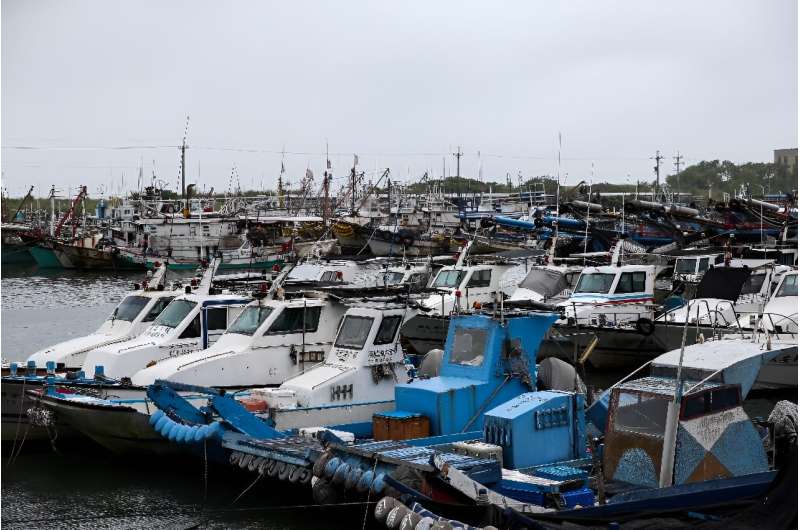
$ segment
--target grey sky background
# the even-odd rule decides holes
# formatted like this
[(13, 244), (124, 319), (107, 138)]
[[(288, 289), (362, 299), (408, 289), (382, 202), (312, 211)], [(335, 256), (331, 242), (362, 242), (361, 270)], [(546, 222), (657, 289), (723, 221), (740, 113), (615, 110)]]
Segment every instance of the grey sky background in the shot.
[(366, 172), (389, 166), (396, 180), (417, 180), (426, 169), (436, 176), (455, 173), (454, 150), (463, 146), (462, 175), (477, 176), (480, 163), (486, 180), (557, 173), (558, 133), (562, 133), (561, 176), (569, 185), (590, 177), (594, 163), (594, 181), (625, 182), (627, 176), (651, 179), (655, 149), (666, 155), (664, 173), (673, 173), (671, 158), (679, 148), (689, 163), (703, 159), (771, 161), (773, 148), (797, 147), (797, 2), (793, 0), (626, 2), (607, 1), (403, 2), (87, 1), (3, 0), (2, 5), (2, 184), (15, 196), (36, 185), (43, 196), (52, 183), (66, 192), (88, 184), (90, 195), (122, 189), (135, 189), (140, 158), (148, 181), (153, 170), (174, 189), (178, 179), (178, 150), (189, 114), (188, 180), (226, 192), (235, 163), (241, 188), (274, 188), (284, 150), (288, 178), (296, 183), (309, 166), (320, 181), (327, 138), (336, 177), (345, 176), (356, 152)]

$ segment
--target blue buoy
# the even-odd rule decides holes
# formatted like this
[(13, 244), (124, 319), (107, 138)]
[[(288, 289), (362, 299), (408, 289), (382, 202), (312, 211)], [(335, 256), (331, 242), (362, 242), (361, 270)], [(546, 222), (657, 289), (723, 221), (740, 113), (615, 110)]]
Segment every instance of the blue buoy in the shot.
[(338, 468), (342, 463), (341, 459), (337, 457), (333, 457), (335, 458), (330, 459), (326, 465), (324, 471), (324, 473), (327, 478), (332, 478)]
[(374, 474), (372, 470), (368, 470), (364, 472), (356, 486), (357, 491), (362, 492), (366, 492), (370, 487), (372, 483), (374, 478)]
[(345, 479), (350, 471), (350, 466), (346, 463), (343, 462), (336, 470), (331, 480), (332, 483), (337, 485), (344, 483)]
[(159, 409), (158, 409), (150, 416), (149, 421), (150, 426), (155, 426), (159, 420), (165, 414)]
[(385, 487), (385, 473), (379, 473), (374, 480), (371, 485), (371, 490), (373, 494), (377, 495), (381, 493)]

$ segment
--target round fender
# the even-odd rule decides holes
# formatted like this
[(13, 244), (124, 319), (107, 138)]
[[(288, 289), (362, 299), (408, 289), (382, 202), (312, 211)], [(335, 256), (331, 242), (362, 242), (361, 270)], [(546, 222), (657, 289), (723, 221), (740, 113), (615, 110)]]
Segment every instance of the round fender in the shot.
[(166, 415), (162, 414), (157, 421), (156, 421), (154, 425), (154, 429), (161, 434), (163, 434), (163, 429), (166, 424), (170, 421), (168, 417)]
[(387, 496), (380, 499), (376, 504), (374, 510), (374, 517), (379, 523), (383, 523), (386, 519), (388, 515), (399, 503), (398, 499), (391, 497)]
[(278, 462), (278, 479), (282, 481), (286, 481), (287, 480), (293, 466), (290, 464), (283, 462)]
[(414, 528), (416, 530), (430, 530), (435, 522), (433, 518), (427, 516), (423, 517), (419, 520)]
[(647, 336), (651, 335), (654, 332), (655, 324), (652, 320), (642, 317), (637, 320), (635, 324), (636, 330), (641, 334)]
[(342, 463), (341, 459), (337, 457), (334, 457), (329, 460), (325, 466), (324, 471), (324, 477), (329, 479), (333, 477), (334, 474), (338, 468)]
[(324, 470), (327, 463), (333, 456), (330, 451), (326, 451), (315, 461), (312, 468), (312, 472), (314, 476), (319, 477), (323, 476)]
[(372, 483), (370, 487), (372, 494), (379, 495), (384, 490), (385, 486), (385, 473), (378, 473)]
[(198, 443), (206, 439), (208, 434), (210, 430), (209, 426), (205, 425), (200, 427), (195, 430), (194, 435), (193, 442)]
[(432, 530), (453, 530), (453, 526), (451, 525), (449, 521), (441, 520), (433, 523), (430, 528)]
[(163, 411), (159, 409), (158, 409), (151, 415), (149, 419), (149, 424), (154, 427), (157, 423), (164, 415)]
[(242, 453), (235, 451), (230, 454), (229, 459), (229, 463), (232, 465), (237, 465), (239, 460), (240, 460), (243, 455)]
[(336, 485), (340, 485), (344, 483), (346, 477), (350, 471), (350, 466), (346, 463), (342, 463), (336, 470), (331, 480), (332, 484)]
[(300, 472), (298, 474), (298, 478), (297, 482), (300, 484), (305, 485), (311, 482), (312, 476), (311, 470), (307, 468), (300, 468)]
[(239, 467), (243, 469), (245, 469), (249, 464), (253, 458), (253, 455), (249, 454), (245, 454), (243, 458), (239, 461)]
[(274, 460), (270, 460), (270, 462), (267, 468), (267, 475), (271, 478), (277, 478), (279, 470), (279, 465), (278, 467), (279, 462)]
[(263, 461), (264, 459), (261, 457), (255, 457), (249, 462), (248, 467), (247, 466), (248, 471), (253, 472), (258, 468)]
[(186, 442), (187, 435), (189, 435), (191, 431), (190, 427), (185, 425), (181, 425), (175, 438), (176, 443), (182, 444)]
[(257, 471), (260, 475), (265, 475), (267, 471), (267, 469), (270, 463), (270, 459), (263, 458), (259, 464)]
[(370, 487), (374, 478), (374, 474), (372, 470), (366, 470), (363, 474), (356, 486), (356, 490), (362, 493), (367, 491)]
[(181, 426), (180, 424), (173, 422), (172, 424), (168, 426), (167, 430), (167, 434), (166, 436), (170, 441), (174, 442), (176, 439), (176, 437)]
[(319, 504), (333, 504), (337, 502), (339, 497), (337, 490), (325, 479), (318, 479), (312, 487), (312, 495), (315, 502)]
[(409, 509), (405, 505), (401, 504), (397, 504), (388, 514), (386, 520), (386, 526), (391, 530), (395, 530), (399, 528), (401, 522), (405, 515), (409, 513)]
[(403, 518), (400, 523), (399, 530), (415, 530), (418, 524), (422, 518), (419, 514), (412, 511), (409, 511)]
[(301, 482), (301, 477), (304, 474), (311, 474), (307, 468), (300, 466), (294, 466), (289, 476), (289, 482), (294, 484)]
[(347, 490), (353, 489), (357, 484), (361, 477), (363, 472), (360, 468), (356, 466), (352, 466), (349, 473), (345, 479), (344, 488)]

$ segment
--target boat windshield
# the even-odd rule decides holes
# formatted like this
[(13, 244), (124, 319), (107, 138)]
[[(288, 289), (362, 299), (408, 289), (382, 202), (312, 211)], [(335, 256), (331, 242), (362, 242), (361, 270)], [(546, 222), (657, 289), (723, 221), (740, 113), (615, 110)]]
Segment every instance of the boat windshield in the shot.
[(787, 275), (781, 285), (775, 296), (778, 297), (798, 296), (797, 279), (797, 274), (792, 275)]
[(626, 431), (632, 433), (660, 437), (664, 436), (666, 422), (668, 399), (636, 392), (620, 391), (616, 409), (614, 413), (614, 430), (619, 431)]
[(115, 309), (113, 313), (109, 316), (108, 320), (122, 320), (132, 322), (141, 312), (150, 300), (150, 298), (142, 296), (127, 296)]
[(764, 282), (766, 275), (765, 273), (763, 274), (756, 274), (750, 275), (743, 285), (739, 295), (752, 294), (759, 293)]
[(339, 331), (337, 338), (334, 346), (351, 349), (359, 349), (363, 348), (369, 334), (374, 319), (370, 317), (347, 315)]
[(591, 274), (582, 274), (574, 291), (574, 293), (598, 293), (607, 294), (609, 291), (614, 280), (615, 274), (599, 273), (593, 273)]
[(252, 336), (271, 313), (274, 310), (270, 307), (251, 306), (246, 308), (232, 324), (228, 328), (227, 333), (234, 333)]
[(438, 274), (432, 286), (437, 287), (453, 288), (458, 286), (463, 278), (465, 273), (463, 270), (441, 270)]
[(164, 326), (174, 328), (178, 326), (197, 304), (196, 302), (192, 302), (184, 299), (178, 299), (180, 300), (175, 300), (169, 304), (154, 322), (153, 326)]
[(404, 275), (403, 273), (395, 272), (391, 272), (393, 273), (388, 273), (383, 276), (384, 282), (387, 285), (394, 285), (399, 284), (402, 282)]
[(675, 267), (675, 273), (684, 274), (694, 274), (696, 267), (696, 259), (677, 259)]
[(487, 339), (487, 331), (483, 329), (465, 328), (461, 328), (456, 331), (454, 338), (450, 363), (455, 364), (469, 366), (481, 366), (484, 360), (484, 352)]

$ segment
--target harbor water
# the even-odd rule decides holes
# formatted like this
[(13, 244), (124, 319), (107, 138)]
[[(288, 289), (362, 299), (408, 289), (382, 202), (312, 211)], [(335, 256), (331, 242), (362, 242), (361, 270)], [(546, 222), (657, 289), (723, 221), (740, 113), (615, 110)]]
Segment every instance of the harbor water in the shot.
[[(211, 467), (207, 473), (201, 458), (179, 463), (115, 457), (87, 441), (78, 446), (64, 446), (56, 439), (53, 445), (23, 443), (18, 456), (10, 461), (11, 447), (2, 447), (2, 521), (4, 529), (68, 528), (119, 529), (148, 528), (181, 529), (196, 528), (287, 529), (349, 528), (363, 516), (364, 506), (354, 506), (318, 508), (296, 505), (310, 502), (310, 496), (264, 480), (257, 483), (234, 503), (236, 499), (253, 481), (253, 476)], [(2, 356), (4, 361), (20, 361), (39, 348), (93, 332), (109, 314), (135, 281), (141, 281), (141, 273), (115, 275), (111, 273), (37, 269), (33, 266), (4, 266), (2, 270)]]
[[(265, 480), (253, 483), (253, 476), (212, 467), (207, 469), (202, 460), (194, 458), (181, 462), (115, 457), (87, 441), (78, 446), (63, 446), (57, 439), (51, 444), (17, 443), (18, 456), (11, 459), (11, 448), (3, 447), (2, 470), (2, 519), (4, 528), (91, 528), (114, 529), (137, 528), (361, 528), (366, 506), (358, 505), (320, 508), (308, 505), (311, 496)], [(2, 272), (2, 356), (4, 361), (21, 361), (34, 351), (67, 339), (88, 334), (98, 327), (133, 284), (141, 279), (141, 273), (121, 274), (38, 269), (34, 266), (4, 266)], [(793, 395), (754, 393), (746, 407), (751, 415), (766, 416), (777, 399), (794, 399)], [(624, 373), (589, 373), (586, 380), (590, 386), (606, 387)]]

